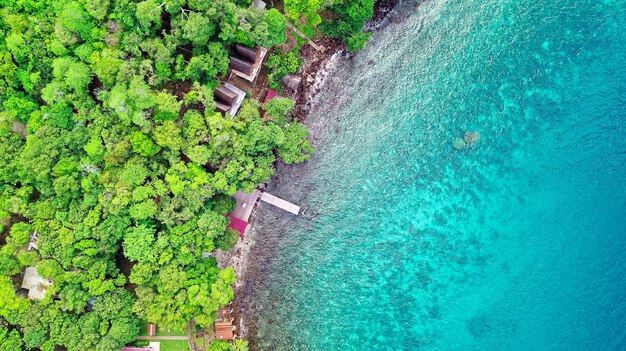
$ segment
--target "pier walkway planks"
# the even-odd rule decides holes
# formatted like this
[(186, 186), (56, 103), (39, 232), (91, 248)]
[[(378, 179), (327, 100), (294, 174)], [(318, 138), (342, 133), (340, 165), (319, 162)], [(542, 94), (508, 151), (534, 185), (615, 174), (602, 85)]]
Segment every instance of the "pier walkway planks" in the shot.
[(300, 210), (300, 207), (296, 205), (284, 200), (277, 197), (266, 192), (262, 192), (260, 199), (263, 201), (273, 205), (287, 211), (292, 213), (298, 215)]

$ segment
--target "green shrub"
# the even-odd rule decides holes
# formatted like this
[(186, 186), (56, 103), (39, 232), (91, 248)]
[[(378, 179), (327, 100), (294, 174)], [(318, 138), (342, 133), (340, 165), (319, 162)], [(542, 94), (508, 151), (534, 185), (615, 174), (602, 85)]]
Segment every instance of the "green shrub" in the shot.
[(224, 251), (228, 251), (232, 249), (238, 242), (240, 233), (232, 228), (227, 228), (222, 235), (218, 236), (215, 241), (216, 247)]
[(284, 76), (298, 72), (299, 69), (302, 63), (302, 60), (296, 50), (283, 54), (273, 54), (267, 59), (266, 65), (270, 70), (271, 73), (268, 76), (269, 84), (272, 89), (280, 90), (280, 83)]

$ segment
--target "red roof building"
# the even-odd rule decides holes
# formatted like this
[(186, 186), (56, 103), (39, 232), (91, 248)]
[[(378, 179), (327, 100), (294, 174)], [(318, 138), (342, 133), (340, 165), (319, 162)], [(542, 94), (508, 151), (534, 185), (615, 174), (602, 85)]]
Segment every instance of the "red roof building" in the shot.
[(123, 347), (120, 351), (160, 351), (160, 342), (156, 342), (150, 341), (148, 346), (138, 347), (140, 346), (127, 346)]
[(276, 91), (270, 89), (267, 93), (264, 99), (263, 103), (267, 103), (270, 100), (274, 98), (278, 95)]
[[(267, 103), (270, 100), (278, 96), (278, 93), (275, 91), (270, 89), (265, 96), (264, 101), (263, 99), (263, 104)], [(265, 112), (263, 112), (262, 116), (263, 120), (267, 120), (267, 117)]]
[(227, 226), (227, 228), (231, 228), (239, 232), (240, 233), (240, 237), (243, 237), (244, 234), (248, 224), (248, 222), (233, 216), (234, 215), (230, 214), (226, 216), (230, 219), (230, 222)]

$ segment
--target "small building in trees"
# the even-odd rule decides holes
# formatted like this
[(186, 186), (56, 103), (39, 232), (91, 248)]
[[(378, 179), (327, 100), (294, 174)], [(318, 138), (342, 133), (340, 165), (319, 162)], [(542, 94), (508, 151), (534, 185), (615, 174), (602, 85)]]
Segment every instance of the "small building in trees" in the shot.
[(245, 92), (240, 89), (229, 83), (225, 83), (214, 90), (214, 97), (216, 105), (216, 111), (224, 114), (228, 113), (231, 117), (231, 118), (235, 116), (239, 109), (245, 97)]
[(157, 327), (156, 324), (152, 323), (148, 323), (147, 328), (147, 332), (148, 336), (155, 336), (156, 334)]
[(239, 191), (233, 196), (236, 200), (236, 205), (235, 210), (231, 214), (232, 216), (240, 219), (248, 223), (248, 221), (255, 205), (261, 194), (260, 190), (256, 190), (251, 193), (244, 193), (243, 191)]
[(233, 196), (236, 200), (236, 207), (231, 213), (226, 216), (229, 220), (227, 227), (238, 231), (242, 238), (247, 227), (250, 216), (257, 201), (260, 196), (260, 191), (256, 190), (252, 193), (245, 193), (240, 190)]
[(96, 297), (95, 296), (91, 296), (87, 304), (87, 311), (91, 312), (92, 311), (96, 301)]
[(36, 243), (38, 239), (38, 234), (35, 230), (32, 235), (30, 237), (28, 246), (27, 251), (30, 251), (34, 249), (37, 250), (39, 250), (36, 244)]
[(27, 267), (25, 271), (24, 278), (21, 287), (24, 289), (28, 290), (28, 299), (41, 300), (44, 298), (47, 291), (50, 285), (52, 285), (52, 281), (48, 279), (45, 279), (38, 274), (36, 267)]
[(260, 10), (264, 10), (266, 7), (266, 3), (264, 1), (260, 0), (253, 0), (253, 5), (255, 9)]
[(231, 323), (233, 322), (226, 322), (222, 321), (220, 322), (215, 322), (215, 338), (218, 340), (233, 340), (234, 338), (234, 332), (235, 326)]
[[(271, 90), (268, 90), (263, 101), (263, 104), (265, 104), (272, 99), (278, 97), (278, 93), (274, 90), (270, 89)], [(261, 115), (263, 120), (266, 121), (267, 119), (267, 115), (265, 111), (263, 110)]]
[(252, 48), (239, 44), (235, 44), (233, 52), (230, 58), (230, 68), (234, 74), (248, 81), (253, 82), (257, 77), (261, 69), (263, 61), (267, 53), (267, 49), (263, 48)]
[(248, 222), (242, 219), (238, 218), (231, 214), (230, 214), (226, 216), (229, 220), (229, 225), (228, 223), (227, 227), (237, 231), (238, 232), (240, 237), (243, 237), (244, 234), (248, 224)]

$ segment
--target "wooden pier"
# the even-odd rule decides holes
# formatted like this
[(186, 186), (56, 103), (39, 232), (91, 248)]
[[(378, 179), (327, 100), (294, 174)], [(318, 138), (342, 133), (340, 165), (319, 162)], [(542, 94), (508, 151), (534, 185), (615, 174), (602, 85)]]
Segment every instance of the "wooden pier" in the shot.
[(260, 199), (265, 202), (297, 215), (298, 215), (300, 211), (300, 207), (296, 205), (284, 200), (277, 197), (266, 192), (262, 192)]
[(263, 201), (293, 214), (298, 215), (300, 211), (300, 207), (294, 204), (266, 192), (257, 190), (252, 193), (246, 193), (239, 191), (234, 195), (237, 202), (236, 209), (228, 216), (231, 216), (241, 220), (247, 223), (254, 207), (259, 198)]

